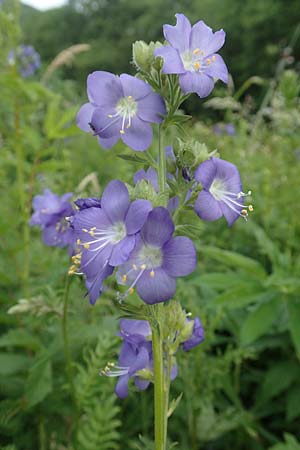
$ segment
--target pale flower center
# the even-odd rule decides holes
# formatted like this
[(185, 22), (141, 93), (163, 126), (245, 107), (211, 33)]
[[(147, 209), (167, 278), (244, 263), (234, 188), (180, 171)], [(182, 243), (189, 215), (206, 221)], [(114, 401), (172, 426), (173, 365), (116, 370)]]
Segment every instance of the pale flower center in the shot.
[(126, 232), (126, 227), (124, 222), (118, 222), (114, 224), (111, 229), (111, 237), (110, 239), (111, 243), (115, 244), (119, 242), (125, 238), (127, 233)]
[(143, 266), (144, 265), (145, 265), (147, 269), (154, 269), (152, 268), (160, 267), (162, 262), (162, 253), (160, 248), (144, 245), (146, 246), (143, 246), (139, 253), (139, 260)]
[(180, 55), (184, 66), (185, 70), (192, 72), (196, 72), (203, 73), (208, 67), (211, 63), (215, 62), (216, 58), (214, 55), (211, 57), (204, 57), (204, 51), (199, 49), (200, 48), (197, 48), (193, 50), (194, 51), (188, 50)]
[(137, 102), (134, 100), (132, 96), (128, 96), (120, 99), (116, 106), (116, 114), (114, 115), (108, 115), (108, 117), (112, 119), (117, 117), (121, 117), (122, 119), (122, 126), (120, 132), (121, 134), (125, 134), (125, 128), (130, 128), (132, 118), (136, 115), (138, 106)]

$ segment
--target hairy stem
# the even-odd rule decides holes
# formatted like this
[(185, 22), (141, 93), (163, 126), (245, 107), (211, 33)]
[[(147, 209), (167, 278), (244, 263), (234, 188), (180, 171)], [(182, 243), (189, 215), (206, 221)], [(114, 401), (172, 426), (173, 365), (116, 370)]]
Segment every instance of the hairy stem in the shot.
[(161, 195), (161, 199), (163, 206), (166, 206), (167, 201), (166, 184), (166, 161), (165, 150), (162, 143), (162, 130), (161, 125), (159, 125), (158, 134), (158, 154), (159, 152), (158, 159), (158, 178), (159, 194)]
[[(166, 437), (167, 433), (165, 415), (166, 415), (165, 408), (166, 407), (165, 402), (164, 376), (163, 353), (163, 344), (160, 331), (157, 326), (153, 326), (152, 331), (153, 358), (154, 366), (154, 422), (155, 444), (155, 450), (165, 450), (166, 446)], [(156, 307), (161, 305), (155, 305)]]

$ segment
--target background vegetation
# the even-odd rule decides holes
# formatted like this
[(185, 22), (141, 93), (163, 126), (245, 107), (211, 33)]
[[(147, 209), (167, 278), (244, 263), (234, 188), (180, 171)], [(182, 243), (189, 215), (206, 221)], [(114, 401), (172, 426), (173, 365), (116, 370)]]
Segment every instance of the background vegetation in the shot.
[[(177, 295), (186, 308), (201, 317), (206, 331), (206, 342), (190, 353), (179, 356), (180, 374), (171, 387), (174, 399), (183, 391), (183, 397), (170, 422), (170, 444), (178, 441), (180, 450), (300, 450), (300, 278), (300, 204), (297, 197), (300, 173), (299, 44), (300, 2), (279, 0), (209, 0), (197, 1), (119, 0), (71, 0), (66, 7), (43, 13), (27, 7), (18, 8), (18, 2), (6, 0), (0, 8), (0, 93), (0, 184), (2, 193), (0, 223), (0, 289), (1, 295), (0, 328), (0, 449), (5, 450), (87, 450), (152, 450), (152, 388), (145, 393), (134, 392), (124, 401), (117, 400), (113, 392), (114, 381), (98, 377), (98, 370), (117, 355), (119, 340), (115, 337), (117, 312), (112, 303), (113, 285), (93, 308), (84, 297), (84, 285), (79, 278), (72, 279), (69, 329), (78, 411), (74, 409), (65, 370), (61, 323), (64, 279), (70, 262), (66, 250), (44, 247), (39, 231), (28, 229), (32, 197), (47, 186), (59, 194), (72, 190), (75, 195), (99, 195), (108, 180), (117, 177), (131, 183), (133, 171), (144, 166), (116, 157), (125, 150), (120, 145), (108, 152), (103, 151), (92, 137), (78, 130), (74, 121), (76, 113), (86, 97), (85, 82), (88, 72), (98, 69), (116, 72), (134, 71), (130, 64), (132, 43), (135, 39), (152, 40), (161, 39), (162, 23), (173, 23), (174, 12), (183, 12), (194, 21), (202, 18), (214, 28), (224, 27), (228, 35), (223, 54), (234, 79), (228, 88), (218, 86), (213, 95), (204, 101), (195, 98), (184, 107), (198, 116), (188, 127), (189, 134), (206, 143), (210, 150), (217, 148), (222, 156), (237, 164), (241, 172), (245, 189), (252, 189), (255, 209), (248, 223), (240, 220), (229, 230), (224, 221), (208, 224), (195, 220), (189, 231), (197, 241), (200, 266), (189, 280), (179, 283)], [(32, 43), (42, 57), (43, 67), (35, 77), (24, 80), (7, 63), (7, 54), (18, 42)], [(91, 44), (90, 50), (77, 55), (69, 66), (70, 54), (62, 58), (63, 63), (45, 80), (45, 69), (60, 50), (79, 43)], [(216, 123), (222, 130), (225, 123), (234, 123), (235, 135), (216, 134)], [(18, 304), (19, 314), (8, 314), (9, 307)]]

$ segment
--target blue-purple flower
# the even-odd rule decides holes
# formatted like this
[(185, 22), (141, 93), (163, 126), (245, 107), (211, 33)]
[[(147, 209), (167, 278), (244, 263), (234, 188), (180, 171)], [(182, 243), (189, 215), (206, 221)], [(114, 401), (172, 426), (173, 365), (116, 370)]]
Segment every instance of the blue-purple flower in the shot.
[(140, 298), (148, 304), (152, 304), (169, 300), (175, 294), (176, 288), (176, 278), (190, 274), (196, 267), (197, 262), (196, 251), (193, 243), (189, 238), (180, 236), (172, 237), (174, 230), (174, 224), (168, 211), (163, 207), (156, 207), (149, 214), (145, 223), (141, 229), (139, 236), (137, 237), (135, 249), (130, 256), (128, 262), (120, 267), (117, 274), (117, 279), (120, 284), (128, 284), (130, 286), (125, 295), (132, 291), (135, 287)]
[[(184, 342), (183, 341), (182, 347), (184, 351), (186, 351), (190, 350), (204, 341), (204, 330), (201, 322), (199, 318), (200, 317), (195, 317), (193, 327), (192, 334), (188, 340)], [(186, 319), (189, 321), (192, 319)]]
[(27, 46), (22, 44), (18, 47), (16, 51), (10, 50), (8, 57), (8, 63), (13, 64), (17, 63), (19, 71), (22, 77), (26, 78), (34, 74), (41, 65), (40, 56), (35, 50), (32, 46)]
[(136, 200), (130, 203), (129, 194), (125, 184), (118, 180), (113, 180), (108, 185), (104, 191), (101, 199), (101, 207), (99, 205), (84, 208), (77, 212), (72, 222), (76, 244), (81, 249), (76, 258), (81, 260), (80, 269), (86, 275), (86, 283), (89, 293), (90, 302), (94, 304), (102, 290), (102, 284), (105, 278), (112, 274), (114, 267), (125, 263), (128, 259), (136, 244), (136, 235), (143, 226), (152, 207), (151, 203), (146, 200)]
[(86, 209), (92, 207), (101, 207), (101, 200), (102, 199), (93, 197), (91, 198), (80, 198), (73, 202), (75, 203), (75, 204), (78, 208), (80, 210)]
[(184, 94), (196, 92), (202, 98), (208, 96), (211, 92), (214, 86), (214, 79), (219, 79), (226, 83), (228, 82), (228, 70), (221, 56), (216, 53), (223, 45), (225, 41), (225, 33), (222, 29), (214, 33), (202, 20), (198, 22), (192, 27), (188, 19), (182, 14), (176, 14), (177, 22), (176, 26), (166, 25), (163, 28), (164, 36), (169, 45), (163, 46), (155, 50), (155, 56), (161, 56), (164, 61), (162, 72), (166, 74), (179, 74), (179, 83)]
[(115, 390), (116, 394), (122, 399), (128, 397), (128, 385), (130, 378), (134, 378), (135, 384), (138, 389), (143, 390), (147, 389), (150, 382), (149, 379), (143, 379), (139, 374), (139, 372), (146, 369), (150, 375), (153, 369), (152, 347), (151, 338), (151, 330), (148, 322), (144, 321), (127, 319), (122, 319), (120, 322), (120, 331), (119, 336), (122, 337), (123, 341), (117, 365), (113, 363), (108, 363), (106, 367), (100, 371), (100, 374), (110, 377), (119, 377)]
[(73, 244), (73, 231), (70, 225), (69, 219), (74, 213), (73, 208), (69, 201), (73, 194), (68, 192), (60, 197), (47, 188), (42, 195), (36, 195), (33, 199), (32, 205), (34, 210), (30, 221), (30, 225), (35, 226), (35, 225), (40, 226), (43, 231), (43, 239), (46, 245), (62, 247)]
[(195, 179), (203, 186), (203, 190), (199, 194), (194, 206), (195, 211), (200, 218), (207, 221), (214, 221), (224, 216), (230, 227), (239, 217), (247, 218), (248, 214), (247, 210), (252, 211), (253, 209), (252, 205), (244, 206), (244, 197), (251, 194), (250, 190), (247, 194), (242, 192), (242, 185), (239, 172), (235, 165), (219, 158), (213, 157), (199, 165), (195, 172)]
[(135, 77), (125, 74), (121, 74), (120, 77), (108, 72), (96, 71), (89, 75), (87, 81), (87, 90), (89, 102), (83, 105), (80, 110), (77, 117), (77, 123), (80, 129), (87, 132), (92, 130), (94, 135), (98, 136), (98, 140), (101, 146), (107, 149), (111, 147), (121, 138), (124, 143), (136, 151), (144, 151), (149, 147), (152, 141), (153, 135), (151, 123), (161, 123), (166, 112), (164, 101), (158, 94), (153, 92), (149, 84)]

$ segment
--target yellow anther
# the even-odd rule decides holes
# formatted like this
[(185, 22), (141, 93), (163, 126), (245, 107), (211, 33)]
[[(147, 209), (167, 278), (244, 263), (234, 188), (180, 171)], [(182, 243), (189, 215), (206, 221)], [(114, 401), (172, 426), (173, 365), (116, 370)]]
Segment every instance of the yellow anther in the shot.
[(204, 56), (204, 52), (205, 51), (201, 50), (200, 53), (203, 57)]
[(155, 274), (154, 270), (151, 270), (150, 275), (150, 277), (154, 278)]
[(91, 237), (94, 237), (95, 236), (94, 231), (91, 230), (89, 233)]
[(90, 231), (95, 231), (96, 230), (96, 226), (94, 226), (90, 228)]
[(137, 268), (136, 264), (133, 264), (132, 266), (134, 270), (137, 270)]
[(132, 98), (131, 94), (129, 97), (128, 95), (128, 99), (131, 100)]
[(146, 264), (143, 264), (139, 267), (143, 270), (146, 269)]
[(199, 47), (198, 49), (197, 47), (193, 52), (194, 55), (197, 55), (200, 51)]
[(81, 245), (81, 240), (79, 239), (77, 239), (76, 243), (77, 245)]
[(125, 131), (124, 130), (120, 130), (120, 134), (125, 134)]
[(216, 60), (216, 56), (214, 54), (212, 57), (212, 62), (215, 62)]
[(241, 211), (241, 215), (244, 217), (247, 217), (248, 215), (248, 213), (246, 209), (244, 209)]
[(125, 284), (127, 280), (127, 276), (125, 273), (122, 277), (122, 280)]
[(201, 66), (202, 65), (198, 62), (195, 62), (194, 64), (194, 68), (197, 70), (199, 70)]
[(134, 292), (134, 288), (130, 288), (129, 291), (130, 294), (133, 294)]
[(88, 233), (88, 230), (85, 228), (83, 228), (82, 231)]
[(254, 205), (249, 205), (248, 208), (251, 213), (254, 209), (253, 206)]
[(211, 63), (211, 59), (209, 58), (208, 57), (206, 61), (207, 65), (210, 65)]
[(90, 245), (89, 243), (84, 243), (83, 246), (85, 249), (89, 249)]
[(114, 116), (110, 114), (109, 113), (108, 118), (112, 118)]
[(126, 127), (127, 129), (130, 128), (131, 124), (128, 124)]

